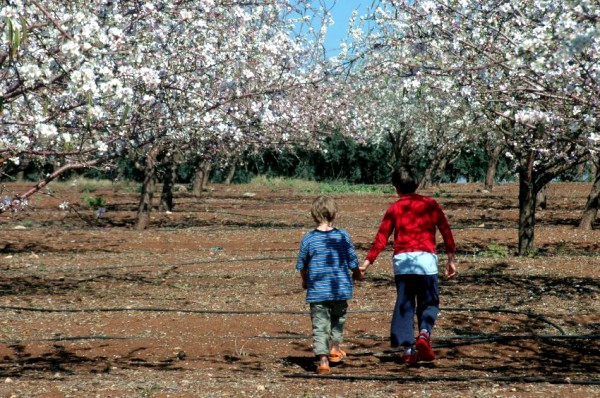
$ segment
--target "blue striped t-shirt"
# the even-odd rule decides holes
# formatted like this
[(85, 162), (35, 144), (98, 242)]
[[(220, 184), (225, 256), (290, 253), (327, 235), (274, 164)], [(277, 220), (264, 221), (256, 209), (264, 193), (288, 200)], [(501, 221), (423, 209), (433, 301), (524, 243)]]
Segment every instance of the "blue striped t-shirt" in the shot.
[(358, 261), (351, 238), (346, 231), (335, 228), (329, 231), (320, 231), (316, 229), (305, 234), (301, 242), (296, 268), (299, 271), (307, 268), (307, 289), (306, 302), (310, 303), (334, 300), (347, 300), (353, 297), (353, 282), (349, 270), (358, 267)]

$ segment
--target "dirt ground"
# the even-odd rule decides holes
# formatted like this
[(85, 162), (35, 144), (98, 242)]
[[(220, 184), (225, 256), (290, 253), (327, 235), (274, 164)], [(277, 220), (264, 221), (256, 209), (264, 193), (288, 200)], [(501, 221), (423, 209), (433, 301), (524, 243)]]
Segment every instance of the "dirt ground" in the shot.
[[(293, 266), (302, 234), (313, 227), (308, 208), (315, 195), (265, 187), (214, 185), (201, 199), (178, 191), (173, 213), (154, 211), (150, 228), (142, 232), (132, 229), (138, 197), (134, 190), (108, 186), (85, 195), (76, 184), (36, 195), (25, 212), (0, 214), (0, 397), (487, 397), (600, 397), (600, 221), (593, 231), (581, 232), (575, 228), (591, 185), (559, 182), (548, 187), (548, 208), (537, 211), (536, 254), (517, 258), (517, 186), (501, 184), (490, 193), (473, 184), (446, 185), (422, 192), (437, 197), (449, 217), (459, 247), (457, 280), (441, 282), (442, 309), (432, 337), (437, 361), (407, 369), (389, 348), (389, 323), (395, 298), (388, 248), (356, 287), (343, 345), (349, 356), (326, 377), (316, 375), (305, 295)], [(395, 197), (389, 194), (334, 194), (341, 208), (337, 225), (350, 231), (362, 262), (385, 210)], [(103, 218), (85, 204), (84, 195), (100, 197), (106, 202)], [(2, 195), (25, 192), (25, 185), (6, 184)], [(70, 210), (58, 209), (65, 199), (76, 206)]]

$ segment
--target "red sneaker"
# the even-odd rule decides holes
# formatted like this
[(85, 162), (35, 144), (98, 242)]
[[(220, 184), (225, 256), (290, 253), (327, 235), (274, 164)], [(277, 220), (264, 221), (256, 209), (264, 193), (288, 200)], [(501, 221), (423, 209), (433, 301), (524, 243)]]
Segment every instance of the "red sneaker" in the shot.
[(402, 353), (402, 359), (403, 363), (407, 366), (412, 366), (416, 365), (417, 361), (417, 355), (416, 353), (408, 354), (404, 353), (403, 355)]
[(431, 346), (429, 334), (425, 332), (421, 332), (418, 337), (415, 343), (418, 359), (422, 361), (432, 361), (435, 359), (435, 355)]

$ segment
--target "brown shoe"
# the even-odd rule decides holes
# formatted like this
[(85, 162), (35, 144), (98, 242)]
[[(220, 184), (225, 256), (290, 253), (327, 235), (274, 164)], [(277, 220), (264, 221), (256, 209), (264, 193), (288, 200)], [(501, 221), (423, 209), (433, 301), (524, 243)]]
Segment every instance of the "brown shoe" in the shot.
[(320, 375), (325, 375), (330, 374), (330, 368), (328, 364), (326, 364), (320, 363), (317, 368), (316, 373)]
[(329, 362), (336, 363), (341, 362), (347, 355), (344, 351), (340, 350), (331, 350), (329, 356)]

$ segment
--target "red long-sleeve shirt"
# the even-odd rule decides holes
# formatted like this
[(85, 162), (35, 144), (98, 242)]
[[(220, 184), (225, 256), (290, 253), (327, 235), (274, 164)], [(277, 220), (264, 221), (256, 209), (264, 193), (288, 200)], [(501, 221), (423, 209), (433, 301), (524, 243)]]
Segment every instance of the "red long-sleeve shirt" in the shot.
[(440, 230), (445, 246), (445, 253), (452, 253), (456, 252), (455, 242), (447, 219), (439, 204), (432, 198), (416, 194), (405, 194), (388, 208), (381, 223), (373, 244), (366, 258), (372, 264), (386, 245), (390, 235), (394, 233), (393, 255), (409, 252), (425, 252), (436, 253), (436, 244), (435, 240), (436, 228)]

